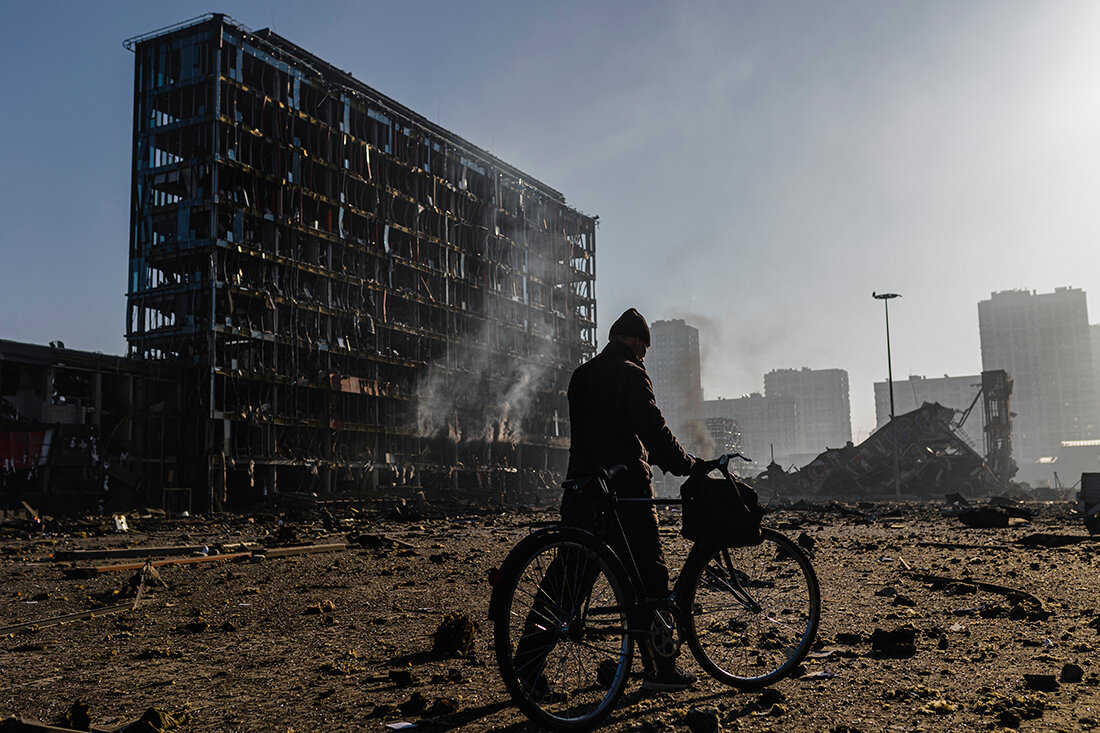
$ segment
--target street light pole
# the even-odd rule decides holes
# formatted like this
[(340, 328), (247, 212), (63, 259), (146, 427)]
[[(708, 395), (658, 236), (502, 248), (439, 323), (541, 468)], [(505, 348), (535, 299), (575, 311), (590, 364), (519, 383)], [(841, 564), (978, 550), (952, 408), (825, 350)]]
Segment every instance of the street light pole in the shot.
[(888, 363), (888, 383), (890, 399), (890, 415), (894, 446), (894, 471), (895, 497), (900, 500), (901, 495), (900, 488), (900, 477), (899, 454), (900, 448), (897, 437), (897, 427), (895, 419), (895, 406), (892, 376), (892, 360), (891, 356), (889, 322), (888, 303), (890, 299), (901, 297), (898, 293), (877, 293), (873, 291), (872, 296), (876, 299), (882, 300), (884, 304), (886, 329), (886, 339)]

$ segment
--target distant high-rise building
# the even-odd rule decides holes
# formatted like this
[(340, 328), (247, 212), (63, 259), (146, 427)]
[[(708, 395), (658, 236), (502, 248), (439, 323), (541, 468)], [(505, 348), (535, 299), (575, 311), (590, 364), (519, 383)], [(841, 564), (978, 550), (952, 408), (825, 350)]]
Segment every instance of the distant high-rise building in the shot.
[(1012, 410), (1016, 414), (1012, 436), (1014, 455), (1020, 469), (1019, 480), (1032, 481), (1044, 474), (1034, 465), (1039, 458), (1058, 456), (1062, 441), (1096, 438), (1099, 423), (1097, 390), (1085, 291), (1062, 286), (1051, 293), (1038, 294), (1033, 291), (1017, 290), (992, 293), (990, 299), (978, 303), (983, 370), (1004, 369), (1014, 382)]
[(765, 397), (791, 396), (796, 400), (798, 416), (798, 452), (818, 454), (828, 447), (837, 448), (842, 447), (852, 439), (849, 393), (849, 381), (847, 372), (840, 369), (826, 369), (816, 370), (803, 367), (802, 369), (778, 369), (765, 374)]
[(776, 461), (785, 466), (789, 465), (792, 457), (801, 453), (799, 449), (799, 427), (797, 397), (789, 396), (764, 396), (757, 392), (743, 397), (732, 399), (705, 400), (702, 404), (702, 414), (705, 420), (713, 418), (726, 418), (735, 421), (741, 432), (742, 451), (761, 469), (770, 461), (773, 449)]
[[(974, 405), (961, 428), (977, 452), (982, 453), (983, 417), (982, 405), (976, 402), (982, 383), (981, 375), (950, 376), (945, 375), (941, 378), (929, 378), (922, 376), (911, 376), (906, 380), (895, 380), (894, 385), (895, 414), (900, 415), (915, 410), (925, 403), (935, 403), (964, 412)], [(890, 418), (890, 399), (888, 382), (874, 382), (876, 417), (876, 429), (886, 425)]]
[(676, 435), (690, 450), (707, 451), (712, 450), (704, 427), (698, 421), (699, 409), (702, 399), (699, 340), (699, 331), (681, 319), (655, 321), (651, 326), (651, 347), (645, 359), (646, 368), (653, 382), (655, 396), (668, 424)]
[(1100, 324), (1093, 324), (1089, 326), (1093, 364), (1094, 374), (1096, 385), (1096, 390), (1098, 403), (1100, 403)]

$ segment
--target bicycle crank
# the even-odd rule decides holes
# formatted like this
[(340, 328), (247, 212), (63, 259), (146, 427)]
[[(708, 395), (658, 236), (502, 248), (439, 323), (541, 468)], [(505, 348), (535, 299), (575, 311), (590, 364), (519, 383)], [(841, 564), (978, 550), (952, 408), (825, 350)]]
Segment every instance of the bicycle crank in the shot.
[(671, 658), (678, 656), (681, 643), (677, 636), (675, 624), (670, 622), (670, 614), (654, 611), (650, 632), (650, 643), (655, 654), (662, 657)]

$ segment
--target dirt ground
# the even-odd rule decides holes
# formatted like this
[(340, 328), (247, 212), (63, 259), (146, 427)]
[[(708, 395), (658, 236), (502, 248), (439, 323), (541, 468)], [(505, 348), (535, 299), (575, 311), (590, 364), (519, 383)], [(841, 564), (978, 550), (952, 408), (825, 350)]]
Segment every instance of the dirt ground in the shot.
[[(189, 718), (183, 729), (194, 731), (382, 731), (404, 720), (423, 730), (534, 730), (508, 699), (493, 662), (487, 576), (517, 541), (552, 514), (535, 512), (397, 520), (368, 507), (279, 525), (275, 516), (130, 520), (134, 528), (124, 534), (74, 524), (31, 536), (12, 528), (0, 530), (0, 627), (116, 604), (132, 571), (69, 579), (52, 554), (67, 549), (136, 546), (320, 543), (359, 539), (341, 552), (160, 567), (166, 586), (150, 588), (136, 610), (0, 635), (0, 717), (18, 716), (56, 723), (77, 699), (88, 704), (93, 727), (115, 731), (151, 706)], [(1085, 540), (1059, 547), (1029, 547), (1019, 541), (1035, 534), (1085, 535), (1069, 504), (1032, 505), (1033, 521), (1003, 529), (971, 529), (942, 514), (943, 504), (819, 505), (771, 512), (764, 522), (795, 536), (802, 531), (813, 537), (824, 607), (818, 642), (802, 673), (761, 693), (737, 692), (705, 677), (685, 647), (682, 663), (703, 677), (692, 691), (644, 695), (635, 679), (605, 728), (624, 730), (696, 729), (760, 731), (1100, 730), (1100, 582), (1100, 542)], [(445, 614), (467, 614), (479, 624), (472, 658), (432, 657), (433, 634)], [(872, 650), (871, 635), (908, 626), (915, 630), (915, 651), (884, 654)], [(674, 512), (664, 516), (664, 540), (674, 572), (686, 552)], [(1022, 592), (1018, 595), (974, 584), (983, 582)]]

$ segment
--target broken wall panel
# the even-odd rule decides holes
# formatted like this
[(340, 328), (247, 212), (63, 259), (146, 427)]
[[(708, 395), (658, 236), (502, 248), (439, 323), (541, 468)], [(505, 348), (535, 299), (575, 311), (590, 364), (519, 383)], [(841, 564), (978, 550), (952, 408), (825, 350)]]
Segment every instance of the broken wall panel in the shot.
[(210, 15), (197, 22), (127, 42), (135, 54), (134, 159), (127, 335), (131, 356), (184, 363), (196, 384), (188, 418), (204, 437), (194, 457), (196, 486), (212, 476), (211, 506), (285, 490), (373, 489), (385, 485), (425, 486), (443, 476), (460, 489), (459, 468), (499, 475), (476, 484), (519, 487), (541, 471), (563, 469), (567, 444), (565, 390), (572, 368), (595, 353), (595, 219), (569, 207), (560, 193), (411, 111), (268, 30), (253, 33), (223, 15)]

